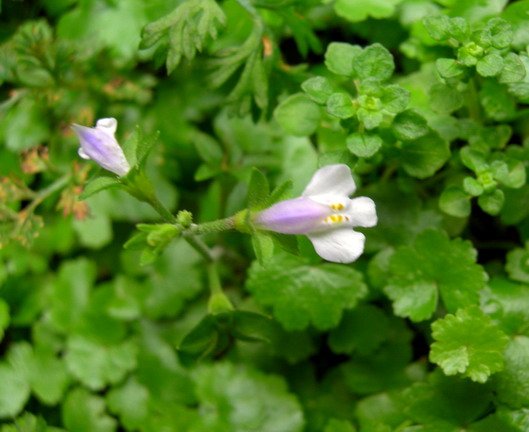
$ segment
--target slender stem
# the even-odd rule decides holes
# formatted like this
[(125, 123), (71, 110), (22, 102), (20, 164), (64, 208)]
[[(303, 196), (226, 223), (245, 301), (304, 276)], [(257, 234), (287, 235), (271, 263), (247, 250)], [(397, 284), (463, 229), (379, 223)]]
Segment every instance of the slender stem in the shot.
[(24, 210), (27, 214), (31, 213), (46, 199), (54, 193), (66, 186), (71, 179), (71, 175), (67, 174), (57, 180), (45, 188), (41, 190), (37, 193), (35, 197), (32, 201)]
[(211, 295), (218, 294), (224, 294), (221, 285), (220, 278), (218, 273), (217, 264), (216, 262), (210, 262), (207, 267), (208, 280), (209, 284)]
[(147, 201), (160, 216), (167, 222), (172, 224), (176, 223), (176, 218), (161, 202), (155, 195), (152, 195), (147, 197)]
[(235, 225), (234, 219), (231, 217), (229, 218), (221, 219), (214, 221), (202, 223), (197, 225), (193, 225), (188, 231), (188, 232), (199, 235), (202, 234), (225, 231), (229, 230), (234, 229)]
[(196, 237), (193, 233), (185, 232), (182, 235), (185, 240), (199, 253), (200, 253), (205, 260), (209, 263), (215, 262), (215, 257), (213, 253), (209, 247), (200, 239)]
[(467, 105), (469, 112), (470, 117), (476, 121), (481, 122), (482, 120), (481, 108), (478, 95), (475, 78), (471, 78), (468, 83), (468, 91), (469, 95)]

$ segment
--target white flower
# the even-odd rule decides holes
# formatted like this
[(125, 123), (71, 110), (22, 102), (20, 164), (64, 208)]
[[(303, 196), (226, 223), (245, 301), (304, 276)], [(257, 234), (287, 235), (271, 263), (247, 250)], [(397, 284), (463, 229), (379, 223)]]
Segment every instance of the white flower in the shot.
[(254, 220), (257, 226), (262, 229), (288, 234), (305, 234), (311, 241), (316, 251), (323, 259), (334, 262), (347, 263), (355, 261), (362, 253), (364, 249), (365, 237), (362, 233), (356, 232), (352, 228), (357, 226), (364, 227), (374, 227), (377, 223), (377, 217), (375, 203), (368, 197), (348, 198), (357, 189), (348, 166), (343, 164), (324, 166), (316, 172), (300, 197), (293, 199), (282, 201), (258, 213)]
[(84, 159), (91, 159), (107, 170), (112, 172), (120, 176), (124, 176), (130, 171), (130, 165), (126, 159), (122, 149), (115, 138), (115, 134), (117, 127), (117, 120), (114, 118), (104, 118), (97, 121), (95, 128), (88, 127), (74, 124), (72, 126), (80, 141), (79, 155)]

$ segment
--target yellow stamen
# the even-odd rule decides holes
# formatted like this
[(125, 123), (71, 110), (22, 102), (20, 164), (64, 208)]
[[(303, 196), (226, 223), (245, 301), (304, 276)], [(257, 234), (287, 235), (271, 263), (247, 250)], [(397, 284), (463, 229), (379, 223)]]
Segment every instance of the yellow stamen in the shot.
[(331, 209), (336, 210), (334, 211), (339, 211), (344, 209), (344, 205), (341, 203), (334, 203), (330, 205)]
[(344, 221), (345, 219), (346, 218), (342, 215), (333, 214), (325, 218), (325, 222), (330, 223), (339, 223)]

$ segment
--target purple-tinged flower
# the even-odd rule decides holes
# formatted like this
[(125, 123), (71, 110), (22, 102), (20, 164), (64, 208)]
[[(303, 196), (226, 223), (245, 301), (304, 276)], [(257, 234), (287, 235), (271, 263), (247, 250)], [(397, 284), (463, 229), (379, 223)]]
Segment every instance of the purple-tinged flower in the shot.
[(78, 153), (81, 158), (93, 160), (102, 167), (120, 176), (124, 176), (130, 171), (130, 166), (119, 144), (115, 138), (115, 134), (117, 127), (117, 120), (114, 118), (104, 118), (98, 120), (94, 128), (73, 124), (72, 128), (77, 135), (80, 141), (80, 146)]
[(336, 164), (323, 167), (316, 172), (300, 197), (279, 202), (267, 209), (256, 214), (254, 221), (258, 228), (286, 234), (304, 234), (310, 239), (316, 251), (323, 259), (334, 262), (347, 263), (355, 261), (362, 253), (364, 249), (365, 237), (362, 233), (356, 232), (352, 228), (357, 226), (364, 227), (374, 227), (377, 223), (377, 217), (375, 203), (368, 197), (348, 198), (357, 189), (349, 168), (343, 164)]

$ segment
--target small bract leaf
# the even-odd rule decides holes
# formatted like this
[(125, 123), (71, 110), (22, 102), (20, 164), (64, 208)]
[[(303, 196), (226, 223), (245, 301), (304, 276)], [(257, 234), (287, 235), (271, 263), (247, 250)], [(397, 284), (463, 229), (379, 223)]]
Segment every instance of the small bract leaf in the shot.
[(427, 134), (430, 129), (424, 117), (416, 112), (411, 110), (406, 110), (395, 117), (392, 124), (392, 128), (398, 139), (405, 140), (412, 140), (417, 139)]
[(332, 93), (334, 93), (334, 89), (332, 85), (328, 79), (324, 77), (318, 76), (310, 78), (301, 84), (302, 88), (309, 97), (316, 102), (321, 104), (325, 104)]
[(436, 133), (432, 132), (413, 141), (407, 141), (403, 142), (400, 154), (400, 159), (406, 172), (412, 176), (419, 178), (425, 178), (432, 175), (443, 166), (450, 156), (449, 144)]
[(491, 215), (495, 215), (499, 214), (503, 206), (504, 200), (504, 192), (500, 189), (496, 189), (492, 191), (484, 193), (478, 197), (478, 203), (481, 208), (487, 213)]
[(328, 113), (341, 119), (346, 119), (351, 117), (355, 115), (356, 110), (350, 95), (343, 93), (333, 93), (327, 100), (327, 105), (326, 105)]
[(522, 81), (527, 74), (525, 63), (520, 58), (517, 54), (510, 52), (504, 58), (504, 66), (499, 77), (499, 81), (503, 83), (516, 83)]
[(382, 81), (389, 79), (393, 73), (395, 68), (393, 57), (389, 51), (382, 44), (375, 43), (363, 49), (362, 52), (357, 55), (353, 62), (353, 67), (356, 77), (362, 80), (370, 78)]
[(401, 0), (386, 0), (382, 1), (378, 0), (338, 0), (334, 6), (336, 13), (340, 16), (352, 22), (357, 22), (364, 21), (369, 16), (376, 18), (386, 18), (391, 16), (394, 12), (397, 5), (403, 1)]
[(476, 65), (476, 69), (479, 74), (484, 77), (489, 77), (498, 75), (502, 70), (504, 66), (504, 62), (502, 56), (497, 53), (492, 53), (485, 56), (478, 61)]
[(288, 133), (297, 136), (304, 136), (311, 135), (318, 128), (321, 115), (320, 107), (306, 95), (299, 93), (293, 95), (282, 101), (274, 111), (274, 117), (284, 130)]
[(522, 282), (529, 283), (529, 244), (526, 244), (526, 248), (516, 248), (510, 251), (507, 255), (507, 260), (505, 268), (509, 275), (511, 279)]
[(439, 74), (442, 78), (455, 78), (461, 76), (465, 70), (464, 66), (462, 66), (454, 59), (445, 58), (441, 58), (436, 60), (436, 64), (437, 70)]
[(353, 62), (358, 55), (362, 52), (362, 49), (358, 46), (340, 42), (332, 42), (327, 48), (325, 55), (325, 64), (328, 70), (338, 75), (352, 76), (353, 72)]
[(446, 375), (462, 374), (474, 381), (482, 383), (487, 381), (490, 375), (503, 369), (503, 353), (509, 339), (477, 306), (472, 306), (465, 309), (461, 309), (454, 315), (448, 315), (444, 318), (436, 321), (432, 325), (433, 337), (436, 341), (431, 345), (430, 360), (440, 365)]
[(431, 107), (436, 112), (448, 114), (460, 108), (463, 104), (463, 96), (458, 90), (445, 84), (437, 83), (430, 88)]
[(355, 155), (359, 157), (369, 158), (378, 152), (381, 147), (383, 143), (382, 139), (377, 135), (370, 135), (357, 133), (353, 133), (347, 137), (347, 146), (350, 151)]
[(462, 218), (470, 215), (471, 209), (470, 197), (460, 188), (456, 186), (448, 186), (442, 193), (439, 199), (439, 205), (442, 210), (449, 215)]
[(121, 183), (118, 178), (114, 176), (100, 176), (88, 182), (84, 187), (83, 191), (79, 197), (79, 199), (84, 200), (98, 192), (117, 186)]

